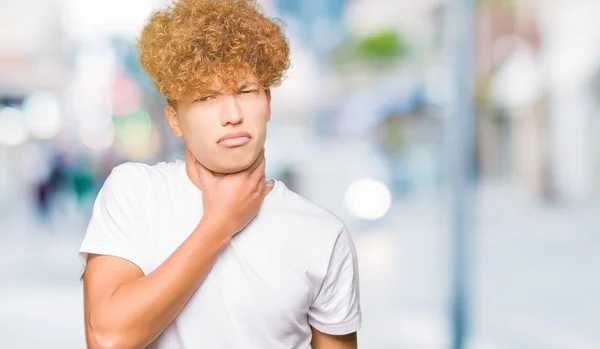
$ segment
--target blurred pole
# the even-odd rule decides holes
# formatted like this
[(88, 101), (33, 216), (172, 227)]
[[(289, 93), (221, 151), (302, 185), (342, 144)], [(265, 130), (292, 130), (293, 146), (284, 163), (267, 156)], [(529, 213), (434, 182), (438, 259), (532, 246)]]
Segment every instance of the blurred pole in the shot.
[(452, 324), (451, 349), (464, 349), (469, 331), (469, 312), (470, 258), (472, 254), (472, 197), (474, 146), (474, 110), (473, 105), (474, 47), (474, 0), (447, 0), (445, 15), (445, 51), (448, 57), (450, 97), (446, 117), (447, 165), (449, 180), (450, 207), (449, 207), (452, 242), (452, 282), (451, 313)]

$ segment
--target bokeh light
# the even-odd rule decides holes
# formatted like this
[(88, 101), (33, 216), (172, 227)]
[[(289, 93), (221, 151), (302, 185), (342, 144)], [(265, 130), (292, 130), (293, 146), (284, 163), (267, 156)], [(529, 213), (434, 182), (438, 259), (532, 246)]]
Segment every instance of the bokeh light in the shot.
[(146, 111), (142, 109), (134, 109), (131, 113), (117, 116), (115, 119), (117, 142), (117, 149), (121, 154), (133, 159), (142, 159), (150, 156), (158, 151), (159, 137), (159, 133), (153, 130), (152, 123), (150, 117)]
[(83, 144), (89, 148), (93, 150), (100, 151), (108, 149), (114, 142), (115, 138), (115, 126), (113, 122), (108, 122), (104, 127), (100, 128), (91, 128), (81, 127), (79, 131), (80, 138)]
[(140, 86), (135, 80), (123, 75), (118, 75), (115, 79), (113, 95), (113, 107), (115, 114), (126, 114), (131, 112), (140, 105), (142, 97), (142, 92)]
[(0, 143), (11, 146), (16, 146), (22, 144), (27, 140), (29, 135), (22, 110), (12, 107), (5, 107), (0, 109)]
[(351, 184), (346, 193), (345, 198), (346, 208), (357, 217), (369, 220), (375, 220), (384, 216), (390, 208), (391, 202), (391, 194), (386, 185), (379, 181), (374, 179), (362, 179)]
[(60, 132), (62, 125), (62, 118), (59, 98), (52, 94), (47, 92), (38, 92), (29, 96), (25, 101), (23, 108), (26, 123), (30, 133), (36, 137), (43, 139), (50, 139), (55, 137)]

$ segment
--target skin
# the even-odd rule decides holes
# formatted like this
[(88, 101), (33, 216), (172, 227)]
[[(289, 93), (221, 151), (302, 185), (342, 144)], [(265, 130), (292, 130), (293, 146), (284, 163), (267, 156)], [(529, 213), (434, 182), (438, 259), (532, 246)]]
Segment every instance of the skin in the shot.
[[(259, 155), (263, 149), (267, 132), (267, 124), (271, 117), (270, 99), (271, 100), (270, 90), (261, 87), (256, 78), (250, 75), (240, 80), (238, 87), (235, 91), (224, 91), (223, 87), (216, 81), (200, 98), (177, 101), (176, 106), (170, 105), (165, 106), (165, 112), (172, 130), (177, 137), (184, 137), (186, 145), (186, 159), (188, 175), (194, 180), (194, 172), (191, 168), (192, 164), (198, 163), (218, 176), (239, 172), (249, 167)], [(237, 132), (248, 132), (251, 138), (249, 143), (238, 147), (227, 147), (217, 144), (218, 139), (227, 134)], [(194, 182), (201, 188), (201, 182)]]
[[(183, 137), (186, 144), (186, 171), (190, 179), (203, 193), (204, 214), (197, 226), (187, 239), (156, 269), (146, 276), (136, 264), (117, 257), (101, 255), (90, 255), (84, 277), (84, 308), (87, 348), (143, 348), (159, 335), (173, 320), (202, 282), (219, 254), (235, 234), (241, 231), (256, 215), (264, 198), (271, 189), (265, 186), (265, 169), (264, 146), (266, 135), (266, 126), (271, 117), (270, 100), (270, 91), (261, 87), (254, 76), (250, 75), (240, 80), (237, 91), (224, 90), (216, 80), (210, 92), (195, 100), (180, 100), (174, 105), (167, 105), (165, 112), (172, 130), (177, 137)], [(340, 336), (328, 335), (313, 328), (312, 349), (357, 349), (356, 333)], [(223, 135), (240, 131), (247, 132), (250, 139), (245, 145), (228, 147), (217, 142)]]

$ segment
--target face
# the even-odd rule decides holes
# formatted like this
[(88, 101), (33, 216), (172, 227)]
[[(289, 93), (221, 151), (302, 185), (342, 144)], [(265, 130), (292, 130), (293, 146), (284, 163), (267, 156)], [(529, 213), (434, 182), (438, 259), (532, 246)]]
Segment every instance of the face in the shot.
[(177, 107), (168, 105), (165, 110), (171, 129), (177, 137), (184, 137), (187, 148), (198, 161), (205, 167), (214, 172), (227, 174), (242, 171), (251, 165), (263, 149), (266, 137), (266, 126), (270, 118), (270, 91), (261, 87), (254, 76), (250, 76), (239, 81), (236, 91), (226, 91), (216, 81), (211, 87), (209, 92), (194, 100), (185, 100), (177, 101)]

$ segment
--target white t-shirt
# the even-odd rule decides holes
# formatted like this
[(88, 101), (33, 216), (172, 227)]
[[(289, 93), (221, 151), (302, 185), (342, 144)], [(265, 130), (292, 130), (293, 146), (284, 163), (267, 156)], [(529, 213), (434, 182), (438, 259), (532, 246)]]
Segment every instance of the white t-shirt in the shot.
[[(219, 256), (206, 278), (175, 319), (148, 348), (183, 349), (238, 349), (242, 348), (271, 349), (309, 348), (311, 339), (310, 325), (322, 332), (332, 334), (346, 334), (359, 330), (362, 319), (359, 298), (359, 286), (356, 251), (352, 240), (342, 221), (334, 215), (287, 188), (284, 183), (273, 179), (273, 189), (265, 198), (258, 215), (244, 230), (235, 235)], [(150, 166), (139, 163), (125, 163), (114, 168), (97, 197), (90, 222), (79, 252), (85, 269), (88, 253), (117, 256), (135, 263), (146, 274), (151, 273), (190, 235), (202, 217), (202, 193), (191, 181), (186, 173), (184, 161), (178, 161)]]

